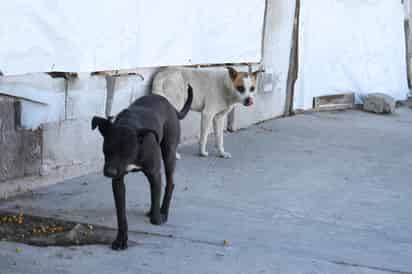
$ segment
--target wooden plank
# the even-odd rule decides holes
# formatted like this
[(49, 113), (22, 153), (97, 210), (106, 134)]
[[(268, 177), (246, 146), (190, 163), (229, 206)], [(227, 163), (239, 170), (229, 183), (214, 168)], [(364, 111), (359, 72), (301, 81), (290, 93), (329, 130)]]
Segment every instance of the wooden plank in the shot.
[(24, 157), (22, 141), (22, 134), (14, 130), (6, 130), (8, 131), (3, 131), (0, 137), (0, 152), (1, 150), (0, 159), (0, 182), (13, 178), (24, 177)]
[(315, 97), (313, 103), (313, 108), (315, 111), (336, 110), (341, 110), (354, 108), (354, 102), (355, 98), (354, 93), (344, 93), (342, 94), (327, 95), (323, 96)]
[(40, 171), (42, 155), (41, 156), (42, 130), (40, 129), (33, 131), (20, 128), (20, 117), (21, 113), (20, 104), (16, 99), (5, 96), (0, 96), (0, 178), (0, 182), (29, 175), (37, 175)]

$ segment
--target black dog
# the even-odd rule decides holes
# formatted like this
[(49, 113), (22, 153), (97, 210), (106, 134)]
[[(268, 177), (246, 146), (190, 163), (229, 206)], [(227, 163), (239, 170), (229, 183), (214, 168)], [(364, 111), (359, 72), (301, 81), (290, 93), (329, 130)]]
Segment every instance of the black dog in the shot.
[[(116, 250), (127, 248), (127, 222), (125, 210), (125, 192), (124, 177), (128, 172), (137, 171), (142, 171), (149, 180), (151, 193), (151, 208), (147, 215), (150, 219), (151, 223), (155, 225), (161, 225), (167, 221), (170, 203), (174, 186), (173, 178), (176, 162), (176, 150), (180, 137), (180, 120), (186, 116), (190, 109), (193, 97), (192, 86), (188, 85), (188, 98), (182, 110), (178, 112), (164, 97), (157, 95), (144, 96), (136, 101), (128, 108), (119, 113), (117, 117), (107, 119), (93, 116), (92, 123), (92, 129), (98, 128), (104, 139), (103, 150), (105, 158), (104, 175), (111, 178), (117, 215), (118, 227), (118, 233), (116, 239), (112, 244), (112, 248)], [(161, 188), (161, 161), (163, 157), (166, 177), (166, 186), (162, 205), (160, 208)]]

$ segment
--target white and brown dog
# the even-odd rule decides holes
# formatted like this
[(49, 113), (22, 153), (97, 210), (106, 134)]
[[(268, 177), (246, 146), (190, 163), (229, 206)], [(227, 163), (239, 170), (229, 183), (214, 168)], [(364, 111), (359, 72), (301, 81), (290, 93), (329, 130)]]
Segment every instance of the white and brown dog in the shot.
[(189, 83), (193, 88), (194, 92), (193, 97), (193, 101), (191, 109), (201, 113), (201, 128), (199, 148), (199, 152), (201, 156), (207, 157), (208, 153), (206, 149), (208, 134), (213, 121), (216, 144), (220, 157), (227, 158), (231, 158), (231, 154), (224, 150), (223, 137), (225, 118), (235, 104), (240, 103), (246, 106), (251, 106), (254, 102), (254, 97), (256, 90), (257, 75), (261, 70), (250, 73), (237, 71), (231, 67), (227, 67), (227, 70), (215, 71), (201, 69), (173, 68), (164, 70), (157, 73), (153, 81), (152, 92), (166, 97), (173, 106), (177, 109), (181, 109), (186, 99), (187, 94), (186, 90)]

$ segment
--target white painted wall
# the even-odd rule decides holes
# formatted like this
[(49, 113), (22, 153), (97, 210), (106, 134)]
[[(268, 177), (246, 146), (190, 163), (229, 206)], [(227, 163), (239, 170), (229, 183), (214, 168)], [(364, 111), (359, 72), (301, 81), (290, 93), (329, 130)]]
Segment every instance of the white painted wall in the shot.
[(408, 92), (407, 81), (404, 28), (403, 27), (404, 13), (401, 1), (387, 0), (314, 0), (310, 1), (302, 1), (300, 26), (299, 73), (297, 85), (295, 90), (294, 105), (295, 109), (308, 109), (312, 107), (312, 99), (316, 96), (348, 92), (356, 92), (358, 103), (363, 95), (373, 92), (382, 92), (390, 95), (399, 100), (405, 99)]
[(2, 1), (0, 12), (0, 70), (7, 74), (19, 74), (31, 72), (60, 71), (81, 72), (175, 65), (240, 62), (258, 62), (261, 58), (261, 41), (265, 0), (210, 0), (206, 1), (176, 0), (171, 1), (159, 0), (83, 0), (60, 1), (38, 0), (34, 2), (24, 0)]
[(284, 110), (289, 66), (289, 59), (291, 50), (292, 42), (293, 23), (295, 10), (295, 1), (287, 0), (269, 0), (268, 3), (266, 27), (264, 38), (263, 66), (266, 72), (266, 76), (271, 78), (268, 84), (268, 90), (262, 89), (258, 92), (255, 105), (251, 107), (236, 106), (234, 110), (234, 120), (231, 122), (230, 129), (235, 130), (249, 126), (255, 123), (282, 115)]

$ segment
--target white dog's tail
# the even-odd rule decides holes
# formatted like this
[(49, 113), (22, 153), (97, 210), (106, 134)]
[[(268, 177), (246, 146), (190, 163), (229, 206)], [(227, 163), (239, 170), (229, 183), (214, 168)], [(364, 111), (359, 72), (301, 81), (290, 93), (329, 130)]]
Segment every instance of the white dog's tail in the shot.
[(187, 88), (188, 96), (188, 97), (181, 111), (180, 112), (176, 111), (179, 119), (180, 120), (184, 119), (187, 114), (189, 111), (191, 107), (193, 99), (193, 89), (189, 83), (188, 86), (188, 90)]

